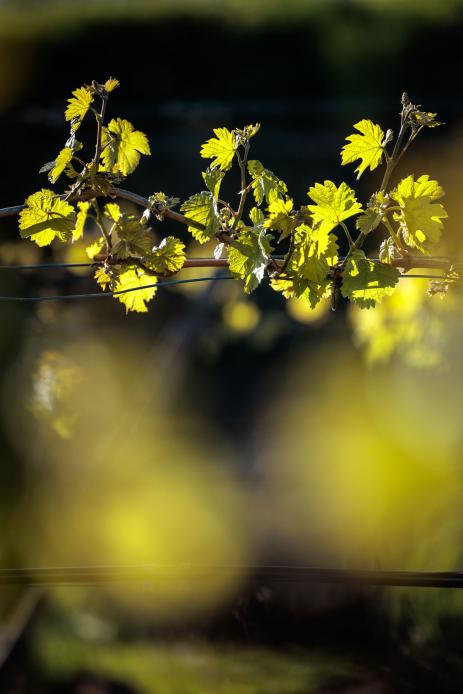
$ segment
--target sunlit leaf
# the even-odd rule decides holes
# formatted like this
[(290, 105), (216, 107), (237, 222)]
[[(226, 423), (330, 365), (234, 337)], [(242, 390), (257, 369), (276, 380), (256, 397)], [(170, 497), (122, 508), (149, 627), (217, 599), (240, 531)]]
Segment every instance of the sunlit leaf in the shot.
[(259, 285), (263, 278), (270, 259), (270, 255), (273, 249), (271, 245), (271, 236), (266, 234), (262, 228), (245, 228), (239, 233), (238, 238), (231, 243), (228, 248), (229, 268), (232, 274), (237, 277), (244, 280), (244, 291), (249, 294)]
[(55, 161), (54, 166), (51, 170), (48, 177), (51, 183), (55, 183), (71, 161), (73, 154), (70, 148), (65, 147), (65, 148), (61, 150), (57, 157)]
[(120, 206), (116, 203), (107, 203), (104, 207), (104, 215), (114, 222), (118, 222), (121, 216), (121, 211)]
[(201, 230), (192, 226), (188, 226), (188, 230), (200, 243), (204, 243), (209, 240), (216, 234), (220, 227), (220, 222), (216, 204), (213, 196), (211, 192), (204, 191), (192, 196), (182, 204), (181, 209), (187, 218), (195, 221), (203, 225), (205, 229)]
[(51, 190), (44, 189), (26, 198), (25, 208), (21, 211), (19, 225), (21, 238), (30, 238), (40, 246), (48, 245), (56, 238), (64, 242), (71, 239), (76, 220), (75, 209), (69, 203), (62, 200)]
[(373, 261), (367, 258), (362, 250), (356, 250), (351, 254), (346, 263), (343, 271), (341, 292), (344, 297), (349, 299), (362, 308), (370, 308), (387, 296), (392, 294), (399, 279), (399, 271), (391, 265)]
[(274, 187), (269, 193), (269, 202), (268, 211), (269, 215), (265, 222), (265, 227), (282, 232), (281, 233), (281, 239), (282, 239), (290, 235), (295, 225), (295, 221), (292, 215), (293, 205), (293, 200), (287, 197), (283, 199), (278, 194), (277, 190)]
[(102, 252), (105, 247), (105, 242), (101, 237), (96, 240), (88, 245), (85, 249), (87, 255), (92, 261), (95, 257), (95, 256)]
[(440, 240), (443, 227), (442, 219), (447, 218), (447, 213), (442, 204), (434, 202), (445, 194), (437, 181), (431, 179), (426, 175), (420, 176), (415, 182), (413, 174), (401, 181), (395, 190), (391, 193), (391, 197), (400, 205), (400, 211), (394, 213), (394, 219), (399, 222), (401, 233), (407, 245), (417, 248), (423, 252), (429, 252), (427, 246), (436, 243)]
[(313, 220), (315, 224), (320, 222), (326, 229), (326, 231), (330, 231), (342, 221), (360, 213), (362, 210), (362, 206), (357, 200), (354, 191), (344, 181), (338, 188), (332, 181), (326, 180), (323, 184), (317, 183), (309, 189), (308, 195), (316, 204), (307, 206), (313, 216)]
[(139, 163), (141, 154), (150, 155), (150, 148), (147, 137), (143, 132), (135, 130), (133, 125), (125, 119), (118, 118), (110, 121), (107, 127), (103, 127), (102, 138), (102, 148), (101, 157), (105, 171), (121, 174), (127, 176), (135, 170)]
[(218, 199), (221, 183), (223, 178), (225, 174), (223, 171), (211, 167), (207, 169), (207, 171), (202, 173), (203, 178), (206, 185), (208, 189), (212, 194), (214, 198)]
[(356, 169), (358, 179), (368, 166), (371, 172), (380, 164), (384, 149), (383, 147), (384, 133), (381, 127), (370, 120), (364, 119), (354, 125), (354, 128), (361, 134), (352, 134), (345, 139), (349, 142), (342, 149), (341, 155), (342, 159), (342, 165), (352, 163), (359, 159), (362, 161)]
[(285, 268), (284, 272), (271, 280), (271, 285), (274, 290), (282, 292), (286, 298), (305, 297), (313, 309), (321, 299), (328, 294), (331, 283), (330, 272), (337, 261), (338, 250), (335, 236), (328, 231), (319, 224), (312, 228), (305, 224), (301, 224), (294, 232), (293, 249)]
[(230, 169), (236, 149), (236, 139), (234, 133), (224, 127), (215, 129), (213, 131), (216, 137), (210, 139), (202, 145), (200, 153), (203, 158), (213, 158), (212, 165), (219, 168), (223, 171)]
[(172, 236), (163, 239), (159, 245), (153, 247), (151, 251), (144, 259), (145, 264), (152, 270), (158, 274), (176, 273), (181, 269), (186, 259), (185, 252), (185, 245), (178, 239)]
[(106, 91), (106, 92), (110, 93), (111, 92), (119, 86), (120, 86), (120, 81), (114, 78), (110, 78), (104, 83), (104, 87)]
[[(142, 313), (147, 312), (147, 308), (146, 303), (152, 299), (156, 292), (156, 286), (147, 286), (150, 285), (156, 285), (156, 277), (145, 272), (137, 268), (129, 268), (121, 272), (115, 284), (115, 292), (121, 291), (126, 293), (115, 294), (116, 298), (126, 306), (126, 312), (132, 311)], [(141, 288), (134, 291), (130, 291), (126, 292), (125, 290), (132, 290), (137, 288)]]
[(80, 87), (72, 92), (73, 96), (68, 101), (68, 105), (65, 112), (65, 119), (68, 121), (72, 121), (72, 128), (75, 132), (79, 128), (81, 123), (88, 111), (93, 101), (93, 97), (90, 91), (84, 87)]
[(91, 203), (85, 201), (83, 202), (78, 202), (77, 205), (79, 211), (77, 215), (75, 227), (73, 231), (72, 238), (73, 241), (76, 241), (82, 238), (89, 208)]
[(271, 190), (276, 190), (279, 196), (284, 196), (287, 191), (287, 185), (269, 170), (263, 167), (260, 161), (256, 160), (248, 160), (248, 171), (252, 179), (252, 188), (255, 200), (257, 205), (260, 206), (265, 198), (268, 203), (269, 201), (269, 195)]

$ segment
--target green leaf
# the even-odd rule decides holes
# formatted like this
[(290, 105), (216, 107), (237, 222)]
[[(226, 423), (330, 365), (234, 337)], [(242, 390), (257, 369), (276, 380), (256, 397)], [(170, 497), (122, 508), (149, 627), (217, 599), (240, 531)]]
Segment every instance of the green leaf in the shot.
[(104, 83), (104, 87), (106, 91), (106, 92), (110, 93), (119, 86), (120, 86), (120, 82), (115, 78), (110, 78)]
[(253, 207), (250, 211), (249, 215), (250, 219), (254, 226), (263, 225), (265, 220), (265, 216), (261, 209), (257, 207)]
[(287, 197), (283, 199), (279, 196), (277, 191), (274, 187), (269, 194), (269, 203), (268, 210), (269, 216), (265, 221), (265, 227), (282, 232), (281, 233), (280, 240), (290, 235), (295, 225), (295, 220), (291, 213), (293, 209), (293, 200)]
[(116, 203), (107, 203), (104, 207), (104, 214), (106, 217), (114, 222), (118, 222), (121, 216), (121, 211), (120, 206)]
[(202, 175), (207, 188), (212, 194), (215, 199), (217, 199), (219, 195), (220, 188), (222, 180), (225, 174), (225, 172), (219, 170), (212, 167), (209, 167), (206, 172), (203, 172)]
[(295, 229), (293, 243), (293, 250), (286, 266), (285, 271), (271, 281), (272, 288), (283, 293), (286, 298), (298, 297), (305, 297), (313, 309), (321, 299), (328, 294), (331, 283), (330, 273), (337, 260), (338, 249), (335, 236), (320, 224), (312, 228), (304, 223)]
[(126, 259), (130, 257), (135, 257), (143, 259), (146, 255), (150, 253), (153, 243), (153, 239), (149, 230), (138, 216), (132, 215), (121, 214), (117, 222), (113, 231), (113, 235), (117, 240), (114, 244), (112, 250), (113, 255), (120, 259)]
[(19, 222), (20, 234), (22, 238), (30, 238), (40, 246), (48, 245), (56, 238), (64, 242), (71, 239), (76, 220), (75, 209), (67, 202), (63, 201), (51, 190), (43, 189), (38, 192), (29, 196), (26, 200), (25, 207), (19, 215)]
[(210, 139), (202, 145), (200, 153), (203, 158), (213, 158), (212, 165), (219, 168), (223, 171), (230, 169), (236, 149), (236, 139), (234, 133), (224, 127), (215, 129), (213, 131), (216, 137)]
[(176, 273), (181, 269), (186, 259), (185, 250), (185, 245), (178, 239), (172, 236), (163, 239), (158, 246), (154, 246), (152, 250), (144, 259), (144, 263), (151, 269), (158, 274)]
[(143, 132), (134, 130), (134, 126), (128, 121), (124, 119), (118, 118), (110, 121), (107, 128), (104, 127), (102, 133), (102, 148), (101, 157), (103, 164), (103, 170), (112, 173), (119, 173), (126, 176), (133, 172), (139, 164), (140, 154), (150, 155), (151, 153), (147, 137)]
[(73, 153), (71, 149), (67, 147), (61, 150), (56, 159), (53, 167), (50, 172), (48, 177), (51, 183), (55, 183), (59, 177), (68, 166), (72, 159)]
[(356, 221), (356, 228), (365, 235), (375, 230), (379, 225), (383, 216), (376, 211), (376, 210), (372, 208), (368, 208), (365, 212), (358, 217)]
[(90, 203), (85, 201), (83, 202), (78, 202), (77, 205), (79, 211), (77, 215), (75, 227), (73, 231), (72, 238), (73, 241), (76, 241), (83, 237), (84, 228), (90, 204)]
[(203, 225), (204, 229), (201, 230), (193, 226), (188, 226), (189, 231), (200, 243), (204, 243), (211, 239), (216, 234), (220, 227), (220, 222), (217, 209), (217, 205), (211, 192), (205, 191), (194, 195), (184, 202), (180, 208), (187, 218)]
[[(132, 267), (121, 272), (115, 284), (115, 292), (121, 291), (126, 293), (116, 294), (115, 296), (126, 308), (126, 312), (132, 311), (142, 313), (147, 312), (147, 308), (146, 303), (152, 299), (156, 292), (156, 286), (147, 286), (150, 285), (156, 285), (157, 281), (156, 277), (145, 272), (145, 271)], [(136, 290), (137, 291), (127, 291), (125, 290)]]
[(391, 265), (373, 261), (367, 258), (362, 250), (356, 250), (349, 257), (343, 270), (341, 292), (343, 296), (354, 302), (361, 308), (370, 308), (387, 296), (393, 293), (400, 276), (399, 271)]
[(284, 196), (287, 192), (287, 185), (282, 181), (271, 171), (263, 167), (260, 161), (256, 160), (248, 160), (248, 171), (252, 179), (252, 188), (255, 200), (257, 205), (260, 206), (265, 198), (268, 204), (269, 202), (269, 195), (272, 190), (276, 190), (279, 196)]
[(357, 200), (354, 191), (344, 182), (340, 184), (339, 189), (332, 181), (326, 180), (323, 184), (317, 183), (309, 189), (308, 195), (316, 204), (307, 206), (313, 216), (313, 220), (315, 224), (320, 223), (325, 227), (326, 231), (330, 231), (342, 221), (360, 213), (362, 210), (362, 206)]
[(401, 181), (397, 187), (391, 194), (391, 198), (395, 200), (401, 208), (399, 212), (394, 212), (394, 219), (399, 223), (401, 232), (405, 242), (411, 247), (415, 247), (425, 253), (429, 252), (427, 245), (437, 243), (440, 239), (443, 227), (442, 219), (447, 218), (447, 213), (442, 204), (433, 202), (443, 196), (444, 192), (438, 182), (430, 179), (427, 175), (420, 176), (415, 182), (413, 174)]
[(359, 159), (362, 161), (356, 169), (358, 180), (368, 166), (372, 172), (380, 163), (384, 150), (383, 145), (384, 133), (381, 127), (370, 120), (364, 119), (354, 125), (354, 128), (362, 134), (352, 134), (345, 139), (349, 142), (343, 148), (341, 153), (342, 161), (342, 165), (352, 163)]
[(133, 266), (116, 267), (99, 267), (95, 273), (95, 279), (104, 291), (109, 288), (114, 292), (123, 292), (114, 295), (126, 308), (126, 312), (132, 311), (142, 313), (147, 312), (146, 303), (154, 297), (157, 289), (156, 285), (157, 281), (156, 277), (137, 267)]
[(88, 245), (85, 249), (87, 255), (92, 261), (105, 247), (105, 242), (103, 238), (99, 238), (95, 240), (95, 241)]
[(246, 228), (241, 231), (236, 239), (232, 241), (228, 247), (229, 269), (234, 276), (244, 280), (244, 291), (248, 294), (254, 290), (261, 282), (270, 259), (270, 255), (273, 249), (271, 245), (271, 235), (267, 235), (262, 228)]
[(85, 87), (80, 87), (72, 92), (73, 96), (68, 101), (68, 105), (65, 112), (65, 117), (66, 121), (72, 121), (72, 130), (75, 131), (79, 128), (81, 123), (88, 111), (93, 100), (93, 97), (90, 91)]

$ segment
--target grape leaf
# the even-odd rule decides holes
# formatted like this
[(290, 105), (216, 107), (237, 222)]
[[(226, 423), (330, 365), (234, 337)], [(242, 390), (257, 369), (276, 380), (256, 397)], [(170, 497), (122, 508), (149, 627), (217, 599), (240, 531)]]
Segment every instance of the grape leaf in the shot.
[(71, 127), (74, 132), (79, 128), (81, 123), (88, 111), (93, 100), (93, 96), (89, 90), (85, 87), (80, 87), (72, 92), (73, 96), (68, 101), (68, 105), (65, 112), (65, 117), (66, 121), (72, 121)]
[(312, 228), (305, 224), (297, 226), (294, 233), (293, 250), (283, 273), (271, 280), (271, 285), (274, 290), (282, 292), (286, 298), (298, 297), (305, 297), (313, 309), (329, 291), (331, 281), (329, 274), (332, 268), (336, 264), (338, 251), (335, 236), (319, 223)]
[(105, 246), (105, 242), (103, 238), (98, 238), (86, 247), (85, 250), (88, 257), (93, 260), (97, 254), (98, 254), (103, 250)]
[(114, 292), (121, 292), (114, 295), (126, 308), (126, 312), (132, 311), (142, 313), (147, 311), (146, 303), (154, 297), (157, 289), (156, 285), (157, 281), (156, 277), (137, 267), (133, 266), (125, 266), (124, 269), (117, 267), (106, 267), (98, 268), (95, 274), (95, 279), (104, 291), (109, 288)]
[(44, 189), (30, 196), (26, 199), (25, 207), (20, 213), (19, 229), (22, 238), (30, 238), (40, 246), (49, 245), (56, 237), (65, 242), (71, 239), (76, 220), (75, 209), (69, 203), (62, 200), (51, 190)]
[(101, 157), (103, 164), (103, 170), (112, 173), (119, 173), (126, 176), (133, 172), (139, 164), (141, 154), (150, 155), (151, 153), (147, 137), (143, 132), (135, 130), (133, 125), (125, 119), (117, 118), (110, 121), (107, 127), (103, 128), (101, 141), (102, 147)]
[(295, 220), (291, 213), (293, 209), (293, 200), (287, 197), (284, 199), (278, 196), (278, 192), (274, 187), (269, 193), (269, 204), (268, 208), (269, 216), (265, 221), (265, 227), (282, 232), (281, 233), (280, 240), (290, 235), (295, 225)]
[(399, 279), (400, 273), (396, 268), (388, 264), (373, 261), (367, 258), (362, 250), (355, 250), (348, 258), (343, 271), (341, 291), (342, 295), (355, 303), (361, 308), (369, 308), (375, 306), (376, 302), (380, 302), (384, 297), (392, 294)]
[(104, 87), (106, 91), (106, 92), (110, 93), (111, 92), (119, 86), (120, 86), (120, 82), (115, 78), (110, 78), (104, 83)]
[(212, 168), (214, 167), (209, 167), (206, 172), (203, 172), (202, 175), (205, 183), (208, 189), (212, 194), (215, 199), (217, 199), (219, 195), (220, 188), (222, 180), (225, 174), (224, 172), (218, 169)]
[(118, 222), (121, 216), (121, 209), (117, 203), (107, 203), (104, 207), (104, 215), (114, 222)]
[(317, 183), (309, 189), (308, 195), (316, 204), (307, 206), (313, 216), (313, 220), (315, 224), (320, 222), (326, 229), (326, 231), (330, 231), (342, 221), (360, 213), (362, 210), (362, 206), (357, 200), (354, 191), (344, 182), (340, 184), (339, 188), (331, 181), (325, 180), (324, 184)]
[(113, 231), (116, 241), (112, 248), (113, 255), (120, 259), (126, 259), (130, 257), (135, 257), (142, 258), (151, 252), (153, 241), (150, 231), (137, 215), (131, 215), (121, 214)]
[(79, 240), (83, 236), (84, 228), (90, 204), (90, 203), (85, 201), (83, 202), (78, 202), (77, 205), (79, 211), (77, 215), (75, 227), (73, 231), (72, 238), (73, 241)]
[[(118, 292), (122, 291), (123, 293), (115, 295), (118, 300), (126, 306), (126, 312), (131, 311), (142, 313), (147, 312), (146, 303), (153, 298), (157, 290), (156, 285), (157, 280), (155, 276), (149, 274), (138, 268), (130, 267), (119, 274), (115, 284), (115, 291)], [(132, 290), (136, 288), (140, 288), (136, 291), (125, 291)]]
[(261, 209), (257, 207), (253, 207), (250, 211), (249, 215), (250, 219), (254, 226), (256, 226), (264, 224), (265, 218), (265, 216)]
[(384, 149), (383, 147), (384, 133), (381, 127), (370, 120), (364, 119), (352, 126), (362, 134), (352, 134), (345, 139), (349, 142), (342, 149), (341, 155), (342, 159), (342, 165), (349, 164), (360, 158), (361, 162), (355, 171), (358, 172), (357, 180), (368, 166), (371, 172), (380, 164)]
[(365, 212), (358, 217), (356, 221), (356, 228), (364, 234), (366, 235), (376, 229), (379, 225), (383, 216), (377, 212), (375, 208), (368, 208)]
[(178, 239), (172, 236), (163, 239), (159, 245), (153, 247), (151, 252), (144, 258), (144, 263), (151, 269), (158, 274), (176, 273), (181, 269), (186, 259), (185, 252), (185, 245)]
[(231, 272), (234, 276), (244, 280), (244, 291), (248, 294), (258, 287), (264, 276), (265, 270), (269, 262), (270, 256), (273, 249), (271, 245), (271, 235), (265, 234), (263, 228), (255, 227), (257, 228), (246, 228), (241, 231), (236, 239), (231, 242), (228, 248), (229, 268)]
[(234, 133), (224, 127), (215, 129), (213, 131), (216, 137), (210, 139), (202, 145), (200, 153), (203, 158), (213, 158), (212, 165), (219, 168), (223, 171), (227, 171), (231, 168), (232, 162), (236, 149), (236, 138)]
[(248, 170), (250, 175), (253, 180), (252, 185), (253, 194), (257, 205), (260, 206), (265, 198), (268, 204), (270, 191), (276, 189), (279, 195), (282, 196), (287, 192), (287, 185), (269, 170), (263, 167), (260, 161), (256, 160), (248, 160)]
[(51, 183), (55, 183), (71, 161), (73, 154), (72, 149), (66, 147), (60, 151), (48, 176)]
[(211, 192), (203, 191), (192, 196), (182, 204), (181, 209), (187, 218), (196, 221), (204, 226), (203, 231), (192, 226), (188, 226), (188, 230), (200, 243), (204, 243), (211, 239), (216, 234), (220, 227), (220, 222), (217, 209), (217, 205)]
[(420, 176), (415, 182), (413, 174), (401, 181), (397, 187), (391, 194), (391, 198), (398, 202), (401, 210), (394, 213), (394, 219), (399, 223), (402, 236), (409, 247), (415, 247), (425, 253), (429, 252), (425, 244), (436, 244), (440, 239), (443, 227), (442, 219), (447, 218), (447, 213), (442, 204), (433, 202), (443, 196), (444, 192), (438, 182), (430, 179), (427, 175)]

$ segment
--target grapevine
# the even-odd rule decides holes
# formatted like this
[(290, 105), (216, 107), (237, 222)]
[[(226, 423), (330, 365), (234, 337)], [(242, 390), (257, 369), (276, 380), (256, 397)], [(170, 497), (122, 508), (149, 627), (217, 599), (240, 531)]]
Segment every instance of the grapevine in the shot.
[[(108, 101), (120, 82), (112, 77), (104, 83), (93, 82), (74, 90), (64, 113), (70, 128), (68, 139), (56, 157), (40, 169), (52, 185), (65, 178), (69, 180), (62, 195), (46, 187), (28, 196), (24, 205), (0, 209), (0, 217), (19, 214), (19, 234), (42, 247), (58, 243), (69, 244), (85, 239), (88, 259), (97, 266), (94, 278), (103, 292), (109, 292), (130, 311), (145, 312), (158, 287), (187, 267), (227, 266), (232, 276), (242, 282), (244, 292), (249, 295), (264, 281), (286, 298), (303, 297), (313, 309), (322, 298), (330, 297), (334, 309), (339, 294), (361, 308), (370, 308), (394, 292), (399, 280), (413, 268), (441, 269), (443, 275), (432, 283), (431, 292), (443, 292), (460, 277), (448, 260), (430, 255), (440, 239), (447, 213), (440, 200), (445, 193), (439, 183), (427, 174), (410, 174), (391, 187), (394, 170), (422, 129), (440, 126), (435, 114), (421, 110), (403, 93), (398, 135), (365, 118), (354, 125), (355, 133), (348, 136), (341, 152), (341, 165), (357, 164), (357, 179), (382, 165), (385, 171), (379, 188), (364, 206), (348, 183), (318, 182), (308, 189), (308, 203), (297, 207), (285, 182), (250, 155), (251, 146), (261, 127), (258, 123), (231, 130), (225, 127), (214, 128), (214, 136), (202, 145), (200, 154), (211, 163), (202, 174), (205, 189), (183, 200), (160, 191), (145, 197), (120, 187), (138, 166), (142, 157), (152, 154), (147, 136), (125, 118), (106, 119)], [(214, 258), (196, 259), (186, 257), (184, 241), (172, 235), (157, 242), (149, 223), (153, 220), (169, 219), (184, 225), (197, 243), (216, 242)], [(241, 175), (238, 208), (221, 197), (222, 181), (234, 165)], [(78, 131), (84, 119), (93, 117), (96, 125), (93, 155), (84, 160), (82, 152), (89, 147), (78, 140)], [(373, 233), (382, 235), (378, 259), (367, 257), (363, 248), (366, 238)], [(142, 209), (140, 214), (127, 213), (117, 201), (124, 198)], [(339, 255), (339, 234), (344, 235), (349, 247), (346, 256)]]

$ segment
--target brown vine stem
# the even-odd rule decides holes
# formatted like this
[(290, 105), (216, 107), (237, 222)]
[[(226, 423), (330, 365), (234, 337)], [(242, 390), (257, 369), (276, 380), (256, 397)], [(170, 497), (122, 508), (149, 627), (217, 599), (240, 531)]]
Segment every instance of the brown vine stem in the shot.
[[(406, 271), (421, 268), (442, 270), (446, 272), (451, 267), (457, 267), (463, 264), (459, 262), (454, 262), (445, 257), (415, 256), (410, 255), (404, 258), (392, 259), (391, 264)], [(107, 197), (120, 198), (126, 200), (144, 208), (150, 208), (150, 203), (148, 199), (136, 193), (117, 187), (111, 187)], [(204, 231), (204, 226), (200, 223), (170, 209), (166, 208), (158, 212), (161, 219), (168, 219)], [(229, 262), (225, 259), (204, 258), (191, 258), (186, 260), (184, 267), (227, 267)], [(21, 205), (0, 208), (0, 219), (18, 215), (26, 206)], [(104, 197), (103, 192), (96, 195), (92, 192), (91, 197)], [(99, 261), (106, 258), (98, 256)], [(75, 199), (83, 199), (77, 195)], [(61, 195), (62, 200), (67, 196)], [(371, 258), (375, 261), (379, 259)], [(72, 196), (69, 200), (73, 200)]]

